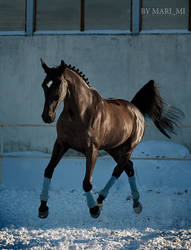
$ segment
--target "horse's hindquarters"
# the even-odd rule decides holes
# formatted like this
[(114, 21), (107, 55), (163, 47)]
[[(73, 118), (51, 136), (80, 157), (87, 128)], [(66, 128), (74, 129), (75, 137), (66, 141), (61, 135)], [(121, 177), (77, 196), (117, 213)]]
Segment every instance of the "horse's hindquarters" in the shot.
[(101, 149), (107, 150), (111, 148), (115, 148), (123, 144), (133, 135), (137, 125), (137, 117), (134, 113), (132, 104), (126, 101), (122, 100), (117, 100), (117, 104), (110, 102), (106, 104), (106, 108), (105, 119), (102, 126), (102, 130), (104, 131), (104, 136), (103, 143), (101, 147)]

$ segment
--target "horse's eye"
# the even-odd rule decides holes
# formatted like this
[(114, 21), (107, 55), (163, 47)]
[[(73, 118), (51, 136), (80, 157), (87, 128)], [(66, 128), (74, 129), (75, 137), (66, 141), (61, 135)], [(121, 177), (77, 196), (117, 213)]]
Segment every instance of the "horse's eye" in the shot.
[(61, 81), (60, 80), (59, 78), (55, 77), (53, 78), (52, 79), (52, 80), (54, 84), (55, 85), (59, 85)]

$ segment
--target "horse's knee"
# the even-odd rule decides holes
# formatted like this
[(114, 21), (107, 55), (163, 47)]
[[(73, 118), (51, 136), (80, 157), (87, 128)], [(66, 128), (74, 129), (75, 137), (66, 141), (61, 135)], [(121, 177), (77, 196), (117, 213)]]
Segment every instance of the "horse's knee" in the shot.
[(51, 178), (52, 178), (53, 172), (54, 172), (54, 168), (53, 168), (49, 166), (47, 166), (44, 172), (44, 177)]
[(134, 176), (134, 173), (133, 162), (130, 160), (129, 159), (125, 167), (125, 171), (129, 178), (130, 177)]
[(86, 192), (88, 192), (92, 190), (92, 184), (89, 182), (91, 181), (85, 180), (83, 182), (83, 190)]

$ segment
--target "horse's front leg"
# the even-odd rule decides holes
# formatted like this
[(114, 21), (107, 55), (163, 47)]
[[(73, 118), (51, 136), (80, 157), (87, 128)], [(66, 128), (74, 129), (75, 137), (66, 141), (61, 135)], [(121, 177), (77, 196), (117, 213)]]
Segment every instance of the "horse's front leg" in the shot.
[(91, 191), (92, 189), (92, 176), (94, 168), (98, 154), (98, 149), (93, 145), (91, 145), (91, 146), (86, 154), (86, 170), (85, 177), (83, 183), (83, 189), (84, 189), (87, 201), (87, 204), (89, 208), (90, 213), (93, 218), (97, 218), (100, 214), (100, 208), (97, 204), (97, 203), (94, 199)]
[(56, 166), (64, 154), (69, 148), (68, 146), (57, 140), (56, 139), (53, 150), (51, 159), (49, 163), (44, 172), (44, 179), (42, 189), (40, 196), (41, 204), (39, 208), (39, 217), (42, 218), (46, 218), (48, 215), (48, 205), (47, 207), (48, 196), (51, 180), (54, 170)]

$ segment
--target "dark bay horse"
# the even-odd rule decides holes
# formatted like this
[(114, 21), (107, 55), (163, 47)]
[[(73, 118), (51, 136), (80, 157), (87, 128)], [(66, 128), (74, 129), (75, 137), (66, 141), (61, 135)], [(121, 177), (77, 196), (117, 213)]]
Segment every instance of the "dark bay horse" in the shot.
[[(139, 193), (137, 189), (134, 173), (133, 162), (129, 159), (137, 144), (142, 140), (145, 129), (145, 121), (144, 117), (147, 116), (152, 119), (157, 128), (166, 136), (170, 138), (169, 133), (174, 132), (174, 128), (181, 117), (181, 111), (171, 107), (167, 109), (162, 100), (155, 82), (151, 80), (137, 93), (131, 102), (119, 99), (103, 99), (93, 87), (90, 87), (84, 75), (76, 68), (66, 64), (62, 61), (59, 67), (49, 68), (41, 58), (41, 63), (46, 75), (42, 85), (45, 96), (45, 103), (42, 118), (45, 123), (51, 123), (55, 120), (57, 107), (64, 101), (64, 108), (57, 122), (57, 138), (54, 145), (51, 159), (45, 170), (42, 191), (40, 196), (41, 202), (39, 209), (39, 218), (46, 218), (48, 215), (48, 208), (47, 204), (49, 187), (54, 170), (59, 161), (69, 148), (74, 149), (84, 154), (86, 158), (86, 171), (83, 183), (83, 188), (85, 192), (90, 213), (92, 217), (97, 218), (102, 208), (102, 204), (109, 192), (109, 190), (119, 177), (124, 170), (128, 176), (132, 195), (134, 212), (139, 213), (143, 210), (139, 198)], [(95, 202), (91, 192), (92, 188), (92, 176), (98, 153), (101, 148), (111, 155), (117, 164), (113, 172), (111, 177), (104, 188), (99, 192), (99, 196)]]

